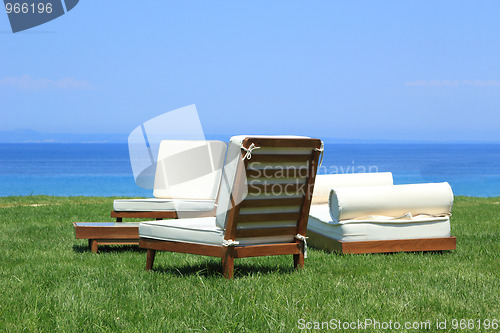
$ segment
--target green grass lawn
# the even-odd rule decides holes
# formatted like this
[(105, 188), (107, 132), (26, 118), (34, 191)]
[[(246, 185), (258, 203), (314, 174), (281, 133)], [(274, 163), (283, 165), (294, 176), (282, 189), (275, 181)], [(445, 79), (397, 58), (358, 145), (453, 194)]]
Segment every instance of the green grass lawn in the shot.
[[(431, 331), (435, 331), (436, 320), (447, 321), (447, 331), (452, 331), (451, 320), (456, 319), (474, 319), (477, 328), (478, 320), (499, 320), (499, 271), (500, 198), (455, 197), (452, 221), (452, 235), (457, 236), (457, 250), (443, 253), (408, 253), (364, 255), (338, 255), (310, 249), (302, 271), (293, 271), (292, 256), (283, 256), (239, 259), (235, 260), (235, 280), (227, 281), (222, 278), (219, 259), (192, 255), (158, 252), (153, 271), (145, 272), (146, 251), (130, 246), (100, 246), (100, 254), (92, 254), (87, 247), (87, 240), (75, 240), (72, 221), (112, 221), (109, 216), (113, 198), (28, 196), (0, 198), (0, 331), (119, 331), (170, 332), (180, 331), (237, 332), (298, 331), (309, 322), (329, 322), (333, 319), (348, 322), (371, 319), (381, 322), (431, 322)], [(390, 331), (381, 329), (367, 331)]]

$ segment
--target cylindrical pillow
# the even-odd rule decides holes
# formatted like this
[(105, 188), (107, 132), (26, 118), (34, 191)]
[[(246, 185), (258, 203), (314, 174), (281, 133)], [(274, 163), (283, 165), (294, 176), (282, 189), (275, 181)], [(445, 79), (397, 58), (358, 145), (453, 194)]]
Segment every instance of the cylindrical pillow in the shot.
[(358, 173), (336, 174), (316, 175), (313, 195), (312, 200), (312, 204), (324, 204), (328, 203), (330, 192), (332, 188), (358, 186), (392, 185), (393, 181), (392, 172), (382, 172), (380, 173)]
[(422, 214), (431, 215), (450, 215), (453, 202), (453, 194), (450, 186), (447, 182), (441, 183), (411, 184), (407, 185), (377, 186), (333, 188), (330, 193), (329, 204), (331, 217), (335, 221), (349, 220), (371, 215), (378, 215), (392, 217), (398, 217), (410, 212), (414, 216)]

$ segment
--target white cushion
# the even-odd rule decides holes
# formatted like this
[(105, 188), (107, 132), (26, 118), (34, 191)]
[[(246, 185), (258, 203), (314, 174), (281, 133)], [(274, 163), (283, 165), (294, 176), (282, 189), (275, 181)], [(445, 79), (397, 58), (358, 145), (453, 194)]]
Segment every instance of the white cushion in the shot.
[[(221, 183), (221, 188), (219, 194), (217, 209), (216, 213), (217, 217), (216, 223), (221, 228), (225, 228), (227, 219), (227, 213), (230, 209), (232, 204), (230, 199), (235, 183), (239, 183), (241, 188), (243, 189), (239, 194), (238, 198), (232, 198), (236, 201), (240, 201), (243, 200), (247, 193), (246, 175), (243, 172), (240, 179), (236, 179), (237, 172), (238, 168), (243, 168), (241, 149), (243, 141), (248, 137), (263, 138), (287, 138), (291, 139), (296, 138), (309, 138), (302, 136), (273, 136), (251, 135), (239, 135), (231, 138), (228, 146), (225, 165)], [(264, 154), (281, 154), (286, 153), (290, 154), (295, 153), (300, 154), (307, 153), (303, 148), (265, 148), (255, 149), (252, 153), (252, 155)], [(312, 149), (307, 149), (310, 154)]]
[[(224, 230), (218, 227), (215, 222), (216, 217), (206, 217), (202, 218), (193, 218), (169, 220), (141, 222), (139, 226), (139, 237), (148, 238), (160, 240), (185, 242), (189, 243), (221, 246), (224, 238)], [(239, 245), (262, 244), (289, 242), (293, 241), (293, 236), (275, 236), (273, 237), (264, 237), (244, 238), (238, 239)]]
[(344, 187), (331, 189), (329, 203), (331, 218), (335, 221), (341, 221), (361, 218), (372, 215), (379, 215), (389, 217), (397, 217), (409, 213), (414, 216), (419, 215), (450, 215), (453, 203), (453, 194), (450, 185), (446, 183), (411, 184), (407, 185), (373, 186), (357, 187)]
[(217, 227), (215, 223), (215, 217), (207, 217), (203, 218), (182, 219), (153, 221), (141, 222), (139, 226), (139, 236), (145, 238), (150, 238), (160, 240), (176, 241), (200, 244), (221, 245), (224, 238), (224, 230)]
[(163, 140), (160, 144), (157, 162), (153, 194), (156, 198), (169, 199), (215, 200), (219, 189), (226, 150), (226, 145), (223, 141), (184, 140)]
[(380, 173), (358, 173), (334, 174), (316, 175), (313, 195), (312, 200), (312, 204), (324, 204), (328, 203), (330, 192), (332, 188), (344, 187), (361, 186), (393, 185), (393, 178), (391, 172), (384, 172)]
[(175, 200), (171, 199), (166, 199), (149, 198), (145, 199), (126, 199), (114, 200), (113, 207), (114, 211), (185, 211), (212, 211), (215, 207), (215, 200), (183, 200), (179, 199)]
[[(392, 240), (403, 239), (438, 238), (450, 237), (450, 220), (448, 216), (437, 217), (426, 215), (421, 215), (404, 219), (392, 219), (380, 216), (376, 217), (372, 220), (365, 219), (361, 220), (347, 220), (338, 222), (331, 219), (328, 205), (319, 205), (311, 206), (310, 214), (308, 222), (308, 230), (318, 233), (332, 239), (345, 242), (358, 241)], [(314, 246), (314, 242), (311, 238), (310, 244)]]

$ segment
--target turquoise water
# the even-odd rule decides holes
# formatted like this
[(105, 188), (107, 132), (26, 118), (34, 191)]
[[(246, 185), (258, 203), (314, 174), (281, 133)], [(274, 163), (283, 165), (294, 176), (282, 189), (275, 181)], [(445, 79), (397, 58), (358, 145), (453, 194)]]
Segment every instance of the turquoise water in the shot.
[[(135, 185), (129, 160), (127, 144), (0, 144), (0, 196), (41, 194), (65, 196), (152, 196), (152, 191), (139, 188)], [(393, 173), (395, 184), (434, 182), (449, 181), (456, 195), (481, 196), (500, 196), (500, 144), (326, 144), (323, 165), (319, 173), (383, 172), (388, 171)]]

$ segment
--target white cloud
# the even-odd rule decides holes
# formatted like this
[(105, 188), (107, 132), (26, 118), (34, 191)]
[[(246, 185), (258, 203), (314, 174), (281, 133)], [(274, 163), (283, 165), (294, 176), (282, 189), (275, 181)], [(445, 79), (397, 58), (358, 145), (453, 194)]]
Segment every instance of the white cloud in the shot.
[(404, 86), (415, 87), (500, 87), (500, 80), (417, 80), (415, 81), (409, 81), (405, 82)]
[(24, 90), (35, 90), (58, 89), (62, 89), (85, 90), (93, 89), (93, 86), (86, 80), (79, 80), (72, 78), (64, 78), (56, 80), (49, 79), (43, 78), (36, 79), (28, 75), (17, 77), (5, 77), (0, 80), (0, 86), (12, 87)]

